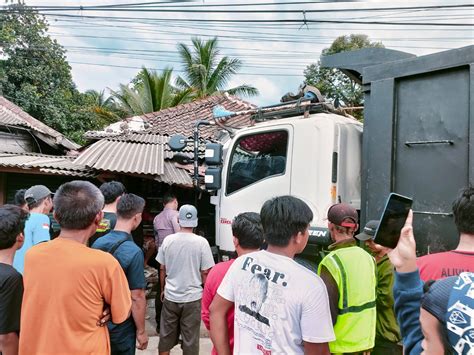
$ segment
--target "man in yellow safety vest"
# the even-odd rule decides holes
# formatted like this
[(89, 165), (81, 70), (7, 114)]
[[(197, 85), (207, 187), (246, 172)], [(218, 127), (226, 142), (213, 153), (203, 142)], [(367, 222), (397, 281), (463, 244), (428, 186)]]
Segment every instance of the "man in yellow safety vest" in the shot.
[(376, 324), (376, 265), (373, 257), (357, 245), (354, 235), (358, 227), (358, 213), (352, 206), (341, 203), (331, 206), (328, 212), (328, 226), (333, 243), (329, 248), (330, 252), (320, 263), (318, 272), (327, 287), (336, 340), (330, 343), (330, 349), (332, 354), (362, 354), (369, 351), (374, 347)]

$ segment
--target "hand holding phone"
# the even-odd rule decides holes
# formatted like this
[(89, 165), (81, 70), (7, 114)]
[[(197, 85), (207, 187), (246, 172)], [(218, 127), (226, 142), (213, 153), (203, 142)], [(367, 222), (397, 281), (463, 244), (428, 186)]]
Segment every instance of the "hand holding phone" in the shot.
[(401, 231), (406, 221), (413, 202), (411, 198), (394, 193), (391, 193), (388, 199), (381, 219), (375, 235), (374, 242), (383, 246), (393, 249), (397, 246)]
[(415, 271), (417, 269), (416, 260), (416, 243), (414, 237), (412, 224), (413, 216), (413, 212), (410, 210), (406, 220), (405, 224), (402, 229), (400, 234), (400, 238), (397, 245), (395, 249), (391, 250), (388, 254), (390, 260), (392, 264), (398, 272), (403, 272), (403, 273)]

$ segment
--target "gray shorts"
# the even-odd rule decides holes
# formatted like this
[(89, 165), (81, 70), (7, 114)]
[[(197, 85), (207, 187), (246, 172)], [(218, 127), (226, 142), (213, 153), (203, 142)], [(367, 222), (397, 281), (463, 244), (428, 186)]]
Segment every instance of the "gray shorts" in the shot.
[(199, 354), (199, 345), (201, 314), (201, 300), (184, 303), (177, 303), (170, 301), (165, 298), (163, 302), (163, 306), (161, 314), (160, 329), (160, 336), (158, 350), (162, 352), (170, 351), (174, 346), (178, 344), (178, 340), (180, 333), (182, 338), (182, 349), (184, 355), (188, 355)]

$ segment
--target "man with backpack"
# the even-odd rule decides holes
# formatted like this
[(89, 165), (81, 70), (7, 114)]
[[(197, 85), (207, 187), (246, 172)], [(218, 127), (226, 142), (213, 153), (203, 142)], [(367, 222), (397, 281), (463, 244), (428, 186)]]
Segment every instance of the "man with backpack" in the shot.
[(144, 256), (142, 250), (134, 243), (131, 232), (138, 227), (141, 222), (142, 214), (145, 204), (144, 199), (134, 194), (125, 194), (119, 200), (117, 206), (117, 221), (114, 229), (107, 234), (96, 240), (92, 247), (110, 253), (118, 260), (126, 275), (131, 293), (132, 303), (132, 307), (131, 316), (124, 322), (120, 324), (108, 323), (110, 337), (112, 354), (116, 355), (135, 354), (135, 344), (138, 343), (136, 347), (141, 350), (146, 349), (148, 342), (148, 338), (145, 328), (146, 298), (145, 296), (146, 282), (144, 275)]

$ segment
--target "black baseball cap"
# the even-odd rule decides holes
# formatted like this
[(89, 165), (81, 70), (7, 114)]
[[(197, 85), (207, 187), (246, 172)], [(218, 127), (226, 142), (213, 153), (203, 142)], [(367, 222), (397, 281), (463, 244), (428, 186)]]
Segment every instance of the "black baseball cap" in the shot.
[(379, 220), (369, 220), (371, 221), (367, 222), (363, 230), (360, 234), (356, 235), (355, 238), (361, 241), (373, 240), (375, 238), (375, 234), (380, 222)]

